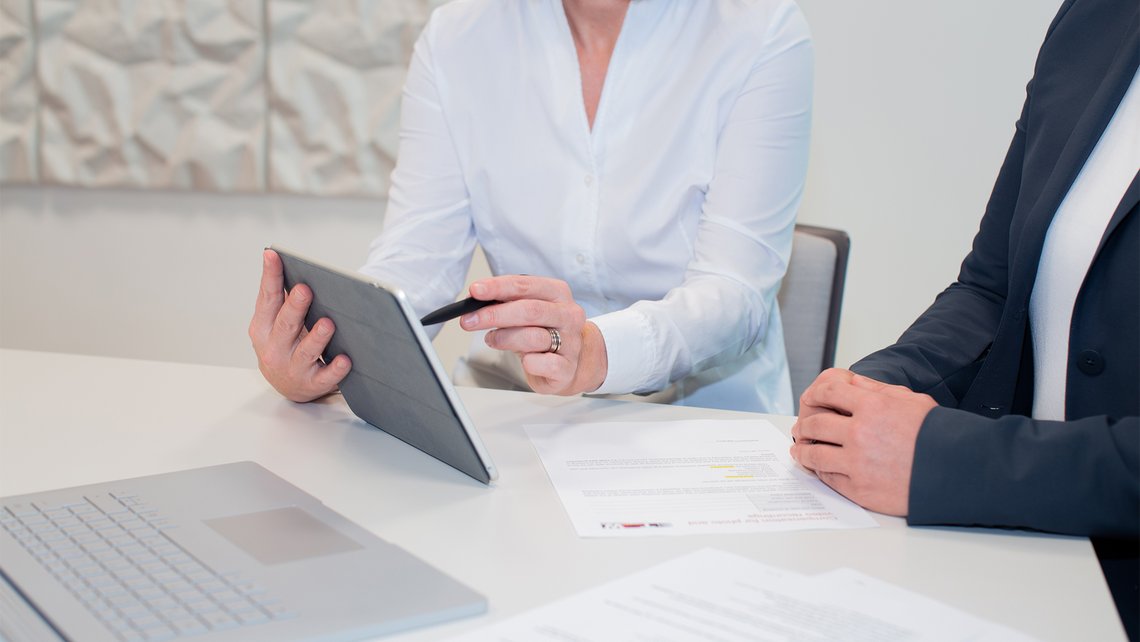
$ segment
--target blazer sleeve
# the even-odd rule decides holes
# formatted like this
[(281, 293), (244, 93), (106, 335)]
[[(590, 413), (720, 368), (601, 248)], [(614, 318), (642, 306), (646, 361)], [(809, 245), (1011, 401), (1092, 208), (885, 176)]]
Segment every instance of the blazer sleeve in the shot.
[(1040, 421), (1013, 415), (992, 419), (960, 410), (936, 407), (928, 415), (918, 435), (910, 487), (908, 523), (916, 525), (932, 524), (1016, 527), (1091, 537), (1136, 538), (1140, 533), (1140, 418), (1095, 416), (1071, 421)]

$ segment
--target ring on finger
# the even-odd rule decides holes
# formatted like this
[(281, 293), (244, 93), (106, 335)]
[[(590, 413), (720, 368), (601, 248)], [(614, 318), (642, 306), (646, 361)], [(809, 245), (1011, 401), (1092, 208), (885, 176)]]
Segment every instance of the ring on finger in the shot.
[(547, 351), (549, 353), (557, 353), (562, 345), (562, 342), (560, 334), (558, 330), (554, 328), (548, 328), (550, 335), (551, 343), (550, 341), (550, 346)]

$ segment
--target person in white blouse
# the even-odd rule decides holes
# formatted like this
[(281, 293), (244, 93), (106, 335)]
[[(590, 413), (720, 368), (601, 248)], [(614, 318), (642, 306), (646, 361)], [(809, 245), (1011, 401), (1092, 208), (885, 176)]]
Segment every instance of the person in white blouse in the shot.
[[(416, 44), (404, 92), (399, 152), (383, 231), (374, 242), (362, 272), (402, 288), (421, 315), (454, 299), (461, 291), (476, 243), (482, 247), (495, 276), (471, 284), (471, 297), (504, 302), (460, 318), (461, 327), (478, 334), (460, 376), (489, 385), (526, 386), (544, 394), (639, 393), (674, 403), (790, 414), (793, 408), (776, 293), (786, 269), (806, 172), (811, 114), (813, 52), (806, 22), (793, 0), (699, 0), (461, 0), (437, 8)], [(301, 324), (310, 295), (303, 286), (283, 295), (280, 260), (267, 251), (262, 286), (250, 332), (265, 377), (287, 397), (302, 402), (333, 390), (351, 366), (343, 355), (326, 366), (317, 359), (333, 330), (327, 318), (306, 335)]]

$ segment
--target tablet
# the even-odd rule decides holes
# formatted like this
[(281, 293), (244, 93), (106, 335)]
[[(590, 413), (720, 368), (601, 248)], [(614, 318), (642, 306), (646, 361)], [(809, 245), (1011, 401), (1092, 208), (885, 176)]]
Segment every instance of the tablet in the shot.
[(313, 297), (305, 322), (309, 329), (321, 318), (330, 318), (335, 324), (335, 331), (323, 355), (326, 364), (339, 354), (346, 354), (352, 361), (352, 368), (339, 387), (349, 407), (359, 418), (485, 484), (497, 478), (497, 472), (415, 313), (400, 290), (369, 279), (360, 274), (341, 271), (277, 246), (271, 246), (283, 260), (286, 290), (303, 283), (311, 289)]

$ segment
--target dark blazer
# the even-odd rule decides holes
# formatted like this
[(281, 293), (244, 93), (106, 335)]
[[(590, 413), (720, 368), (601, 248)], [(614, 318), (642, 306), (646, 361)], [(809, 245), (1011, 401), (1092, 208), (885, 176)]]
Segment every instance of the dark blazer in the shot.
[(961, 266), (959, 277), (893, 345), (854, 364), (855, 372), (930, 394), (941, 405), (930, 412), (918, 435), (909, 496), (909, 523), (1006, 526), (1080, 535), (1136, 538), (1140, 530), (1140, 216), (1140, 183), (1135, 178), (1112, 217), (1076, 300), (1071, 326), (1065, 422), (1030, 420), (1033, 396), (1033, 350), (1027, 311), (1045, 236), (1054, 215), (1128, 89), (1140, 61), (1140, 3), (1135, 0), (1067, 0), (1050, 27), (1040, 53), (1015, 134), (971, 250)]

